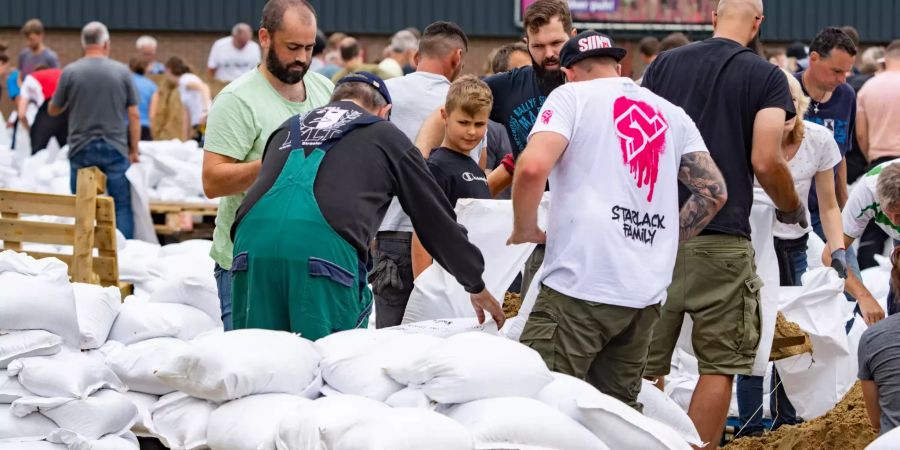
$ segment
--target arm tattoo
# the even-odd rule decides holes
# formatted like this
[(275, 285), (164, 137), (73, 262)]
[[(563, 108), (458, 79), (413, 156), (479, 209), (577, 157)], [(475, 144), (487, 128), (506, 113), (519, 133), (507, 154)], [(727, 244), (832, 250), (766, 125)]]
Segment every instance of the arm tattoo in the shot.
[(679, 173), (679, 181), (691, 191), (691, 196), (680, 210), (680, 242), (684, 242), (692, 238), (702, 231), (724, 205), (727, 198), (726, 185), (721, 173), (709, 153), (703, 152), (686, 153), (682, 158)]

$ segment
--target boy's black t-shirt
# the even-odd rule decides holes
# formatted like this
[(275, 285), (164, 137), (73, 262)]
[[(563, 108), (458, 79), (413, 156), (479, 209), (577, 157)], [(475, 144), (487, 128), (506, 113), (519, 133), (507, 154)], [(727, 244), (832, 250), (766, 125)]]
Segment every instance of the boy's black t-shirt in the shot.
[(428, 169), (446, 195), (451, 205), (455, 207), (457, 200), (464, 198), (487, 199), (491, 198), (490, 192), (485, 175), (477, 163), (468, 156), (443, 147), (438, 147), (432, 151), (427, 161)]
[[(661, 53), (645, 72), (642, 85), (681, 108), (694, 120), (713, 158), (723, 175), (728, 187), (728, 199), (725, 205), (704, 230), (710, 232), (741, 236), (750, 239), (750, 215), (753, 198), (753, 171), (751, 160), (753, 129), (756, 115), (761, 109), (776, 108), (785, 109), (787, 119), (794, 117), (795, 113), (786, 75), (781, 69), (764, 60), (747, 48), (732, 40), (721, 38), (711, 38), (706, 40)], [(691, 193), (679, 184), (679, 197), (682, 205)]]

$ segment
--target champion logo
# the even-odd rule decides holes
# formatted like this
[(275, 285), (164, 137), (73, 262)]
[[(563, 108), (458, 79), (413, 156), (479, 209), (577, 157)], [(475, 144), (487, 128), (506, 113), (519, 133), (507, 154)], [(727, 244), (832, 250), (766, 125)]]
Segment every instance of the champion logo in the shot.
[(541, 120), (544, 125), (548, 124), (552, 117), (554, 113), (552, 110), (545, 110), (541, 115)]
[(464, 172), (461, 176), (463, 180), (467, 182), (478, 181), (487, 182), (486, 177), (482, 176), (477, 176), (473, 174), (470, 172)]
[(647, 103), (625, 97), (619, 97), (614, 104), (614, 112), (616, 133), (619, 138), (624, 162), (629, 168), (637, 183), (637, 187), (641, 188), (645, 185), (649, 186), (648, 202), (652, 201), (655, 185), (658, 178), (660, 157), (665, 149), (665, 133), (668, 129), (668, 124), (664, 117)]

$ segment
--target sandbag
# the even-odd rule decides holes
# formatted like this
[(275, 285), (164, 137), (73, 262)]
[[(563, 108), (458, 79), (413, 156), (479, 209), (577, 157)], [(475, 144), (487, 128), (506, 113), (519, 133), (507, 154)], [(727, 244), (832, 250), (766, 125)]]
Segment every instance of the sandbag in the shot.
[(0, 369), (6, 369), (10, 362), (16, 359), (35, 356), (49, 356), (59, 352), (62, 345), (62, 339), (58, 336), (47, 331), (41, 330), (23, 330), (19, 331), (13, 331), (6, 334), (0, 334)]
[(320, 398), (310, 403), (302, 403), (285, 414), (277, 426), (275, 442), (278, 450), (332, 449), (345, 434), (362, 422), (369, 420), (390, 410), (385, 404), (364, 397), (348, 395), (336, 395)]
[(274, 450), (276, 430), (283, 417), (296, 408), (313, 402), (307, 398), (286, 394), (261, 394), (249, 396), (223, 404), (210, 414), (207, 435), (209, 447), (216, 450), (247, 450), (251, 449), (266, 450)]
[(156, 395), (147, 394), (129, 391), (123, 394), (135, 405), (137, 412), (137, 417), (135, 423), (130, 430), (138, 436), (145, 437), (154, 437), (153, 431), (154, 429), (150, 409), (159, 401), (160, 397)]
[[(593, 449), (602, 450), (610, 448), (584, 427), (555, 409), (531, 398), (504, 397), (479, 400), (447, 408), (445, 414), (465, 426), (472, 434), (476, 449), (514, 448), (519, 449)], [(611, 448), (642, 448), (637, 446)]]
[(142, 162), (132, 163), (126, 171), (125, 175), (130, 184), (133, 224), (133, 234), (134, 238), (150, 243), (155, 244), (159, 243), (152, 217), (150, 210), (150, 199), (148, 194), (149, 186), (149, 179), (153, 171), (152, 165)]
[(6, 370), (0, 370), (0, 408), (6, 407), (3, 404), (10, 404), (14, 401), (22, 397), (27, 397), (34, 396), (34, 394), (23, 387), (19, 382), (17, 377), (13, 376), (9, 376)]
[(221, 316), (221, 310), (216, 281), (212, 272), (202, 274), (188, 274), (164, 280), (150, 296), (148, 301), (158, 303), (173, 303), (191, 306), (201, 310), (213, 319), (219, 320)]
[(137, 297), (131, 296), (126, 299), (109, 335), (109, 339), (127, 344), (160, 337), (171, 337), (183, 340), (189, 340), (206, 331), (222, 326), (221, 320), (212, 318), (198, 309), (187, 305), (167, 303), (151, 303)]
[(14, 415), (10, 406), (5, 404), (0, 404), (0, 448), (2, 448), (2, 442), (6, 441), (13, 442), (32, 441), (45, 439), (48, 434), (58, 428), (51, 420), (44, 416), (39, 414), (35, 414), (24, 417), (18, 417)]
[(218, 406), (208, 401), (191, 397), (183, 393), (176, 392), (162, 397), (150, 409), (153, 432), (165, 446), (173, 450), (193, 450), (207, 447), (207, 431), (210, 415)]
[(619, 400), (602, 393), (585, 381), (564, 374), (554, 373), (554, 381), (548, 385), (538, 394), (537, 399), (552, 407), (581, 424), (612, 449), (621, 449), (632, 448), (646, 450), (690, 450), (691, 446), (684, 440), (678, 432), (666, 425), (643, 415)]
[(88, 440), (96, 440), (103, 436), (110, 434), (120, 435), (128, 432), (137, 419), (137, 410), (133, 403), (122, 394), (112, 390), (104, 389), (85, 399), (26, 397), (16, 400), (12, 405), (12, 412), (18, 417), (26, 417), (35, 416), (34, 412), (39, 412), (54, 422), (60, 428), (71, 431)]
[(154, 338), (124, 346), (117, 342), (110, 342), (101, 349), (106, 355), (106, 363), (112, 370), (131, 391), (157, 395), (166, 395), (176, 390), (162, 381), (155, 373), (163, 364), (188, 349), (189, 343), (175, 338)]
[(72, 284), (75, 297), (76, 309), (80, 331), (80, 348), (86, 350), (98, 348), (106, 342), (111, 328), (115, 321), (121, 307), (121, 292), (116, 286), (102, 287), (98, 285), (79, 283)]
[(384, 329), (395, 331), (420, 335), (426, 335), (441, 338), (452, 336), (458, 334), (477, 331), (493, 335), (500, 335), (500, 331), (492, 318), (488, 317), (484, 322), (479, 324), (476, 317), (465, 317), (461, 318), (455, 318), (437, 319), (411, 323), (407, 323), (391, 327)]
[(643, 414), (648, 417), (667, 425), (679, 433), (685, 441), (691, 444), (699, 446), (702, 442), (697, 430), (691, 419), (682, 408), (662, 391), (655, 387), (653, 383), (647, 380), (642, 380), (641, 390), (636, 400), (643, 405)]
[(509, 396), (532, 397), (553, 379), (550, 372), (538, 353), (528, 347), (504, 338), (477, 332), (470, 332), (449, 337), (437, 343), (427, 353), (410, 364), (401, 364), (390, 366), (386, 369), (387, 373), (400, 384), (420, 387), (428, 397), (437, 402), (447, 404), (463, 403), (485, 398)]
[(299, 336), (288, 332), (257, 329), (245, 329), (203, 336), (193, 341), (188, 349), (163, 364), (156, 373), (161, 380), (171, 387), (198, 398), (219, 402), (237, 399), (253, 394), (278, 393), (304, 395), (314, 398), (318, 396), (319, 388), (316, 384), (321, 382), (319, 367), (321, 356), (312, 342)]
[(0, 284), (3, 288), (4, 297), (0, 304), (0, 330), (46, 330), (61, 337), (66, 344), (73, 348), (80, 348), (80, 338), (73, 290), (68, 278), (68, 266), (60, 260), (53, 258), (35, 259), (26, 254), (7, 250), (0, 253)]
[(341, 450), (418, 450), (422, 449), (445, 450), (470, 450), (474, 448), (473, 436), (462, 424), (450, 418), (429, 410), (409, 408), (394, 408), (372, 417), (347, 431), (333, 448)]
[(540, 283), (543, 278), (543, 265), (535, 273), (532, 279), (532, 283), (528, 289), (516, 316), (505, 321), (501, 334), (514, 341), (519, 341), (522, 333), (532, 310), (536, 302), (537, 297), (540, 290)]
[[(768, 366), (774, 334), (777, 313), (779, 308), (780, 278), (777, 257), (774, 246), (773, 230), (776, 221), (775, 216), (775, 205), (764, 191), (760, 188), (755, 188), (753, 205), (751, 211), (751, 240), (754, 250), (754, 260), (757, 274), (763, 281), (763, 285), (759, 293), (760, 305), (760, 338), (752, 370), (752, 374), (756, 376), (764, 376)], [(815, 233), (810, 233), (810, 240), (818, 239)], [(817, 259), (821, 261), (821, 253)]]
[(149, 270), (149, 264), (158, 258), (160, 250), (160, 245), (149, 243), (139, 240), (132, 239), (127, 241), (125, 248), (118, 253), (119, 280), (134, 283), (141, 283), (148, 282), (152, 277)]
[(421, 357), (440, 340), (431, 336), (381, 331), (358, 329), (333, 334), (320, 339), (314, 344), (322, 356), (321, 367), (323, 382), (340, 393), (362, 396), (383, 402), (392, 394), (406, 387), (393, 379), (385, 373), (384, 369), (392, 365), (403, 365), (412, 363)]
[(387, 398), (384, 403), (392, 407), (399, 407), (420, 408), (433, 409), (438, 405), (433, 401), (420, 389), (415, 387), (408, 387), (396, 392)]
[(6, 442), (0, 441), (0, 450), (68, 450), (67, 446), (60, 444), (56, 444), (45, 441), (21, 442)]
[(161, 248), (159, 252), (159, 257), (165, 257), (177, 255), (183, 255), (188, 254), (193, 255), (206, 256), (210, 253), (212, 246), (212, 241), (203, 239), (192, 239), (177, 243), (166, 245)]
[(125, 433), (121, 435), (108, 435), (96, 440), (87, 439), (69, 430), (60, 429), (55, 431), (48, 436), (48, 441), (65, 445), (68, 450), (139, 450), (139, 443), (136, 436), (132, 433)]
[(52, 356), (46, 356), (23, 358), (13, 361), (8, 368), (8, 375), (17, 376), (22, 386), (36, 395), (46, 397), (59, 397), (83, 399), (103, 388), (108, 388), (120, 391), (125, 391), (126, 387), (110, 368), (99, 359), (79, 352), (65, 351)]
[[(147, 269), (151, 277), (163, 280), (167, 280), (189, 274), (205, 275), (213, 273), (215, 262), (210, 258), (208, 254), (182, 253), (165, 256), (160, 256), (148, 263)], [(159, 252), (164, 252), (161, 248)]]
[(883, 434), (865, 448), (865, 450), (895, 450), (900, 448), (900, 427), (891, 430)]

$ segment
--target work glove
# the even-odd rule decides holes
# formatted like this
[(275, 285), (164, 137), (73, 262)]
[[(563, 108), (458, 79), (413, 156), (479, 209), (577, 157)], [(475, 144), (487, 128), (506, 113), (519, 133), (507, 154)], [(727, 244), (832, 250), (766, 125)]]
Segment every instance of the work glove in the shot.
[(397, 290), (402, 290), (404, 286), (400, 276), (399, 269), (395, 262), (389, 258), (384, 258), (375, 266), (369, 277), (369, 281), (372, 285), (373, 290), (376, 294), (382, 292), (388, 287), (392, 287)]
[(776, 218), (779, 222), (791, 225), (792, 224), (796, 224), (805, 229), (808, 227), (807, 210), (805, 206), (801, 203), (799, 207), (793, 211), (787, 212), (776, 209)]
[(831, 257), (831, 267), (836, 270), (839, 276), (843, 279), (847, 279), (847, 272), (846, 249), (839, 249), (832, 252)]

